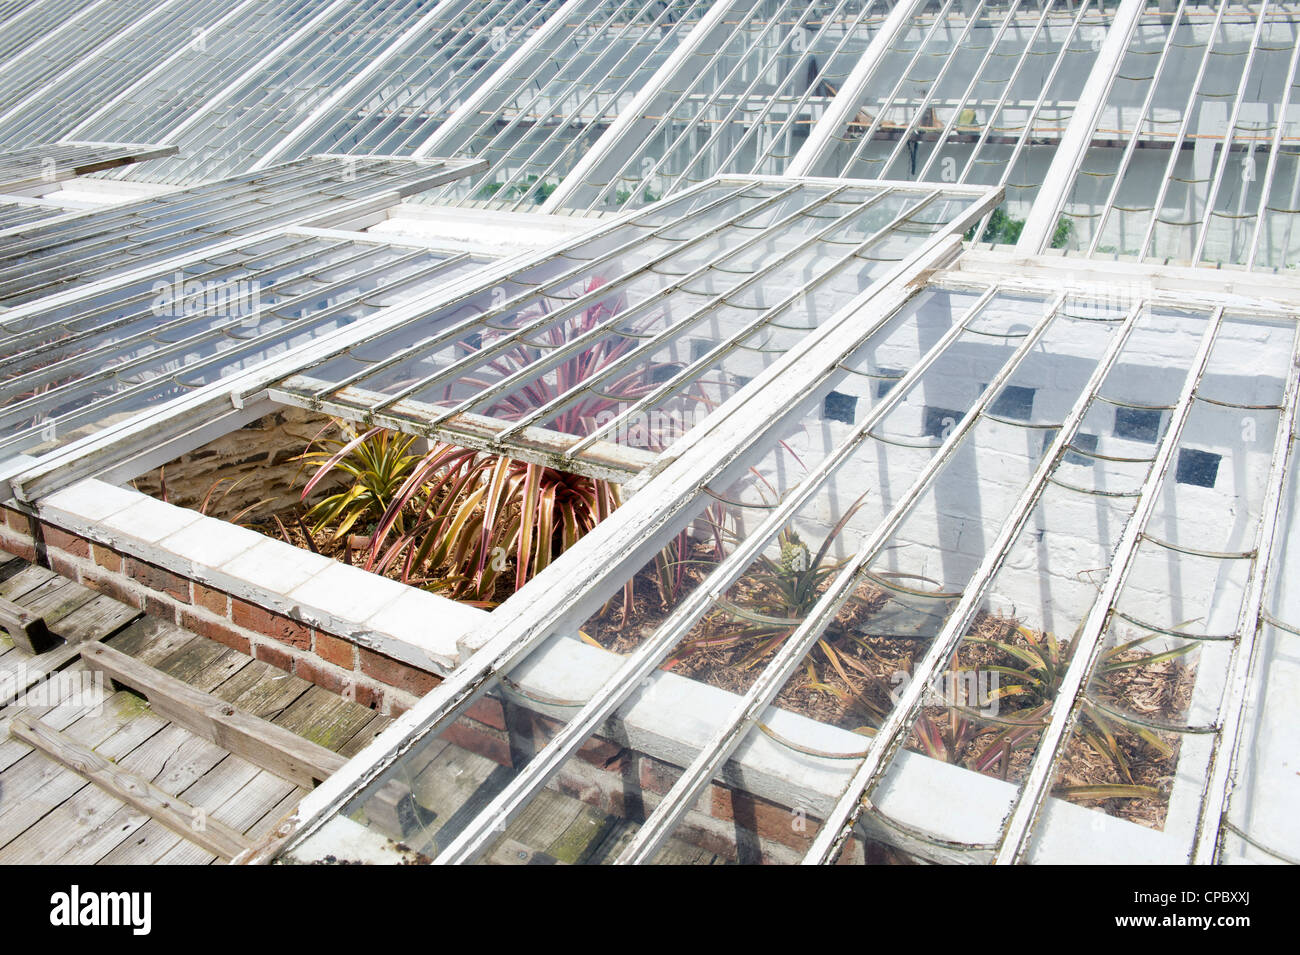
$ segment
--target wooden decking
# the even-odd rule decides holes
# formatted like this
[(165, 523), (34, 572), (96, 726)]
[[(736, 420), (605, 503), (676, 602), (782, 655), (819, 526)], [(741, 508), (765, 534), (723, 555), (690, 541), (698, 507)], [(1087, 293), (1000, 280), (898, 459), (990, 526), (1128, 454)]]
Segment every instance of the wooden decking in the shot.
[[(297, 803), (306, 790), (157, 714), (144, 698), (129, 690), (115, 690), (109, 680), (101, 697), (52, 706), (25, 706), (23, 698), (0, 709), (0, 864), (206, 864), (218, 857), (9, 734), (15, 718), (39, 720), (131, 774), (184, 801), (207, 817), (253, 839), (263, 834)], [(209, 640), (154, 620), (40, 568), (10, 562), (0, 568), (0, 595), (41, 614), (56, 636), (97, 640), (252, 715), (261, 717), (347, 757), (363, 746), (390, 721), (387, 717)], [(36, 657), (15, 648), (7, 637), (0, 636), (0, 673), (18, 674), (50, 664), (43, 658), (59, 653), (67, 665), (62, 672), (89, 684), (92, 676), (76, 647), (55, 649)]]
[[(68, 641), (37, 655), (28, 653), (0, 632), (0, 864), (206, 864), (223, 861), (268, 832), (308, 792), (306, 788), (364, 746), (391, 721), (388, 717), (203, 637), (156, 620), (37, 566), (12, 559), (0, 564), (0, 597), (41, 618), (54, 638)], [(432, 856), (461, 820), (491, 799), (512, 773), (485, 757), (439, 740), (395, 791), (388, 831), (417, 852)], [(610, 862), (636, 831), (635, 824), (548, 789), (512, 824), (482, 861), (491, 864), (562, 864)], [(715, 865), (722, 857), (674, 840), (657, 862)], [(80, 689), (74, 698), (52, 698), (41, 678), (57, 671), (61, 685)], [(120, 689), (103, 671), (126, 684)]]

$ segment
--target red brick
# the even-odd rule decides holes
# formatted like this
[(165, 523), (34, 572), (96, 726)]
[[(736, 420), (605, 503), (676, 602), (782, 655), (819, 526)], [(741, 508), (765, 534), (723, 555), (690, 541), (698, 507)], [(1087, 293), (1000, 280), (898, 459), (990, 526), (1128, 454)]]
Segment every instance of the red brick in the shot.
[(43, 535), (46, 545), (77, 557), (90, 559), (90, 543), (84, 539), (52, 525), (43, 524)]
[(34, 545), (30, 541), (10, 538), (3, 541), (0, 546), (5, 552), (28, 562), (35, 562), (37, 557)]
[(554, 777), (555, 786), (559, 792), (613, 815), (625, 816), (623, 792), (618, 778), (610, 775), (606, 784), (602, 784), (586, 778), (562, 771)]
[(498, 730), (505, 730), (506, 726), (503, 709), (500, 701), (483, 696), (474, 701), (464, 712), (465, 716)]
[(643, 790), (663, 795), (669, 791), (681, 774), (682, 770), (649, 757), (642, 757), (641, 761), (639, 779), (640, 785)]
[(244, 635), (223, 622), (216, 622), (197, 615), (189, 611), (181, 611), (180, 626), (198, 635), (214, 640), (248, 655), (252, 656), (250, 640)]
[(85, 576), (81, 581), (82, 585), (137, 609), (143, 609), (144, 603), (142, 595), (122, 579), (110, 576), (98, 577)]
[(80, 582), (80, 568), (74, 559), (57, 550), (46, 550), (46, 556), (47, 564), (50, 569), (72, 581)]
[(357, 647), (361, 672), (383, 683), (401, 689), (418, 696), (423, 696), (441, 682), (437, 676), (415, 668), (394, 659), (362, 647)]
[(342, 674), (337, 670), (323, 665), (305, 657), (298, 657), (295, 662), (295, 674), (311, 683), (336, 693), (343, 694), (350, 682), (346, 675)]
[(188, 604), (190, 599), (189, 581), (183, 577), (159, 567), (144, 562), (132, 557), (126, 557), (124, 569), (126, 574), (146, 587), (157, 592), (168, 594), (180, 602)]
[(259, 643), (254, 648), (254, 654), (257, 659), (268, 663), (277, 668), (291, 673), (293, 669), (294, 658), (290, 653), (271, 644)]
[(712, 814), (716, 819), (732, 822), (763, 837), (797, 849), (803, 849), (810, 845), (816, 826), (816, 822), (792, 810), (752, 795), (733, 791), (715, 784), (712, 788)]
[(256, 605), (236, 598), (231, 598), (231, 619), (238, 625), (302, 650), (312, 650), (312, 630), (305, 625)]
[(622, 765), (622, 759), (628, 752), (625, 747), (597, 737), (590, 737), (579, 750), (577, 754), (579, 758), (596, 767), (611, 771), (619, 770)]
[(6, 508), (4, 510), (5, 523), (17, 533), (27, 536), (31, 536), (31, 518), (27, 515), (17, 510)]
[(360, 705), (373, 709), (378, 709), (383, 703), (383, 692), (370, 684), (354, 680), (350, 686), (343, 694)]
[(91, 550), (93, 561), (98, 566), (110, 572), (120, 574), (122, 570), (122, 556), (110, 549), (98, 544), (93, 544)]
[(691, 817), (703, 818), (700, 813), (688, 812), (685, 818), (679, 825), (674, 834), (678, 838), (705, 851), (721, 856), (733, 862), (737, 860), (738, 852), (734, 841), (715, 831), (692, 822)]
[(315, 636), (314, 651), (321, 659), (349, 670), (354, 670), (356, 666), (354, 645), (346, 641), (318, 631)]
[(229, 616), (229, 598), (225, 593), (207, 587), (196, 582), (191, 582), (192, 600), (194, 604), (212, 612), (218, 616)]
[(847, 840), (838, 858), (833, 863), (837, 865), (863, 865), (868, 863), (863, 843), (855, 835)]
[(165, 621), (174, 624), (178, 622), (178, 612), (175, 604), (171, 601), (147, 592), (144, 596), (144, 611), (149, 617)]
[(508, 741), (503, 737), (485, 728), (479, 729), (476, 725), (460, 719), (444, 731), (441, 738), (455, 745), (490, 759), (503, 766), (512, 766)]

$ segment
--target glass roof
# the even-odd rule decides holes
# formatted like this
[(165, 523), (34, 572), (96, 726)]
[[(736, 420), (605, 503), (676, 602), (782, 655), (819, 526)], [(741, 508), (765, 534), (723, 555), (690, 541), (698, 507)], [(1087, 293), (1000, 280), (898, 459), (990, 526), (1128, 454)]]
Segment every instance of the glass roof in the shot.
[(238, 243), (170, 264), (130, 282), (39, 309), (9, 310), (0, 319), (0, 459), (18, 453), (39, 454), (101, 428), (106, 424), (208, 384), (362, 319), (388, 305), (414, 298), (477, 268), (485, 260), (429, 250), (288, 232)]
[(711, 4), (702, 0), (623, 0), (617, 3), (589, 2), (575, 6), (562, 27), (546, 37), (512, 67), (510, 75), (490, 91), (473, 112), (440, 130), (425, 148), (448, 154), (488, 158), (488, 171), (427, 195), (425, 200), (446, 203), (482, 202), (494, 208), (526, 209), (543, 203), (633, 98), (653, 78), (684, 38), (697, 28)]
[(1099, 257), (1286, 268), (1294, 263), (1300, 239), (1292, 234), (1296, 211), (1297, 110), (1299, 6), (1291, 3), (1262, 4), (1255, 8), (1209, 3), (1152, 4), (1148, 4), (1129, 43), (1061, 211), (1070, 226), (1067, 248)]
[[(1115, 5), (1102, 2), (1025, 4), (1018, 1), (961, 3), (927, 3), (895, 37), (853, 99), (852, 109), (810, 168), (816, 174), (1005, 186), (1007, 195), (1004, 215), (1023, 221), (1038, 191), (1098, 53)], [(979, 235), (989, 241), (1014, 242), (1018, 236), (985, 221)]]
[(55, 182), (113, 167), (157, 158), (174, 154), (175, 148), (121, 143), (92, 143), (66, 142), (0, 152), (0, 192), (21, 193), (36, 187), (46, 187)]
[[(720, 173), (782, 173), (808, 136), (812, 124), (840, 89), (889, 8), (877, 2), (794, 3), (789, 0), (744, 0), (715, 5), (721, 16), (711, 19), (707, 31), (694, 34), (688, 56), (640, 107), (622, 134), (605, 149), (601, 161), (586, 171), (562, 205), (576, 209), (615, 209), (627, 204), (642, 205)], [(883, 175), (874, 178), (907, 178)]]
[[(340, 811), (383, 830), (382, 807), (402, 792), (417, 793), (429, 814), (392, 837), (441, 862), (468, 862), (497, 851), (549, 781), (581, 766), (581, 751), (595, 731), (632, 734), (636, 713), (710, 690), (716, 705), (690, 708), (690, 726), (663, 729), (699, 743), (655, 810), (608, 861), (654, 862), (715, 775), (761, 785), (754, 769), (833, 782), (838, 801), (813, 807), (811, 860), (828, 861), (861, 814), (924, 857), (1045, 861), (1077, 819), (1043, 811), (1049, 795), (1111, 815), (1108, 859), (1194, 861), (1205, 851), (1203, 821), (1217, 818), (1223, 779), (1246, 694), (1244, 655), (1251, 655), (1298, 394), (1290, 366), (1300, 351), (1294, 320), (1232, 309), (939, 282), (873, 324), (854, 352), (714, 479), (660, 507), (674, 516), (655, 530), (650, 561), (631, 579), (625, 571), (574, 585), (567, 606), (466, 696), (460, 685), (426, 699), (412, 746)], [(464, 736), (522, 703), (537, 714), (528, 742), (468, 788), (439, 786), (435, 769), (454, 763)], [(687, 556), (694, 567), (645, 626), (617, 625), (625, 583)], [(1084, 767), (1116, 737), (1133, 736), (1143, 757)], [(1152, 677), (1173, 667), (1185, 683), (1167, 700), (1151, 697)], [(309, 839), (289, 852), (298, 861), (320, 852)], [(985, 797), (972, 798), (972, 778), (985, 778)], [(589, 667), (601, 675), (593, 682), (572, 675)], [(933, 811), (938, 804), (967, 806), (959, 813)], [(654, 480), (634, 500), (657, 495)]]
[(145, 4), (52, 0), (27, 8), (9, 4), (1, 43), (13, 46), (0, 85), (0, 137), (12, 147), (63, 138), (175, 143), (180, 157), (103, 174), (112, 178), (183, 185), (313, 154), (459, 155), (488, 161), (489, 171), (426, 196), (424, 201), (527, 211), (602, 214), (668, 196), (719, 174), (812, 175), (1002, 186), (1006, 203), (976, 226), (970, 238), (1000, 244), (1023, 243), (1037, 251), (1274, 270), (1288, 267), (1299, 169), (1290, 155), (1297, 45), (1294, 4), (1243, 5), (1232, 0), (1043, 0), (913, 0), (892, 6), (871, 0), (671, 0), (588, 0), (523, 4), (514, 0), (246, 0), (230, 5), (198, 0)]
[(437, 5), (427, 23), (421, 18), (419, 29), (407, 30), (394, 50), (377, 59), (351, 83), (338, 89), (339, 98), (284, 140), (285, 159), (322, 152), (410, 155), (487, 80), (560, 6), (559, 0), (532, 2), (520, 0), (455, 1)]
[(465, 163), (422, 162), (376, 158), (315, 158), (81, 215), (71, 215), (10, 238), (0, 250), (0, 304), (11, 307), (74, 284), (83, 284), (123, 270), (124, 259), (135, 268), (219, 243), (237, 234), (249, 235), (282, 224), (332, 225), (406, 195), (462, 174), (469, 168)]
[(480, 285), (303, 370), (274, 389), (278, 399), (477, 447), (507, 447), (523, 457), (559, 454), (579, 472), (591, 463), (588, 450), (614, 452), (609, 443), (658, 454), (710, 412), (934, 237), (961, 228), (984, 198), (977, 193), (892, 185), (721, 179), (627, 219)]
[[(1297, 548), (1296, 4), (1223, 0), (0, 0), (0, 454), (11, 491), (24, 500), (176, 442), (253, 398), (307, 408), (622, 483), (622, 505), (485, 619), (464, 645), (481, 647), (359, 758), (303, 799), (285, 859), (320, 859), (333, 850), (331, 825), (360, 823), (442, 862), (490, 860), (613, 738), (673, 767), (601, 862), (665, 862), (675, 857), (715, 779), (799, 813), (811, 862), (833, 861), (855, 828), (931, 862), (1300, 861), (1294, 806), (1300, 594), (1287, 555)], [(400, 213), (453, 248), (492, 248), (493, 232), (566, 237), (494, 261), (442, 248), (438, 240), (341, 231)], [(463, 741), (487, 728), (494, 744), (470, 755)], [(1017, 247), (960, 251), (959, 239)]]
[(432, 5), (428, 0), (367, 0), (330, 7), (327, 14), (310, 22), (310, 29), (300, 29), (231, 90), (226, 91), (219, 102), (167, 136), (179, 148), (181, 156), (171, 161), (151, 163), (145, 174), (151, 182), (183, 183), (249, 170), (330, 94), (349, 80), (360, 64), (369, 64), (407, 28), (412, 20), (426, 13)]
[[(159, 62), (159, 51), (181, 48), (197, 39), (218, 14), (214, 6), (203, 3), (154, 4), (131, 23), (131, 29), (118, 28), (106, 42), (80, 58), (69, 58), (61, 48), (46, 49), (43, 55), (50, 63), (47, 80), (58, 91), (59, 103), (51, 103), (51, 97), (37, 90), (0, 113), (0, 142), (7, 144), (47, 144), (71, 133), (87, 111), (85, 104), (100, 105), (111, 101)], [(13, 25), (2, 23), (0, 31), (7, 38)]]
[(199, 117), (221, 92), (260, 67), (261, 60), (290, 38), (326, 6), (318, 0), (254, 0), (233, 4), (215, 4), (200, 0), (213, 20), (176, 46), (131, 85), (106, 101), (93, 99), (69, 105), (75, 125), (61, 130), (62, 135), (86, 139), (124, 139), (147, 142), (163, 141)]

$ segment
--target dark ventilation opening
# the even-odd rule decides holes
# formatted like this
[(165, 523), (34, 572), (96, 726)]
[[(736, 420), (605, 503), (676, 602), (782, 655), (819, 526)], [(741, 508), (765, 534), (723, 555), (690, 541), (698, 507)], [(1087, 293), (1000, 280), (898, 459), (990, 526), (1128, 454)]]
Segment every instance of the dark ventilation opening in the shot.
[(1216, 486), (1217, 474), (1221, 459), (1221, 455), (1193, 449), (1182, 449), (1179, 454), (1176, 472), (1177, 483), (1210, 488)]
[(876, 373), (883, 377), (875, 382), (874, 395), (877, 399), (884, 397), (897, 385), (897, 379), (902, 377), (904, 370), (896, 368), (880, 367)]
[(989, 409), (990, 413), (996, 416), (1013, 420), (1028, 421), (1032, 418), (1033, 405), (1036, 389), (1025, 387), (1008, 385), (1003, 388), (997, 397), (991, 404)]
[(1115, 431), (1116, 436), (1150, 444), (1156, 443), (1160, 432), (1161, 412), (1157, 410), (1126, 408), (1116, 408)]
[(927, 436), (940, 439), (945, 438), (945, 432), (949, 432), (960, 421), (963, 416), (961, 412), (938, 407), (926, 406), (924, 410), (923, 425), (923, 433)]
[(848, 424), (853, 424), (855, 420), (855, 411), (858, 397), (833, 391), (825, 397), (823, 407), (823, 418), (838, 421)]
[[(1095, 463), (1095, 459), (1087, 455), (1096, 453), (1098, 447), (1099, 437), (1095, 434), (1081, 432), (1076, 434), (1070, 445), (1063, 457), (1065, 463), (1081, 466), (1091, 466)], [(1087, 452), (1084, 454), (1077, 453), (1079, 451)]]

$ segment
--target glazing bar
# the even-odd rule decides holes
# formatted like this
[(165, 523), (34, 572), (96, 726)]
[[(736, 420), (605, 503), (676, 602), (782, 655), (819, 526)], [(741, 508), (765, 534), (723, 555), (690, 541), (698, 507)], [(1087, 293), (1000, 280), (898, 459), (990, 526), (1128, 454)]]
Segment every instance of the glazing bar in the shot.
[(1059, 751), (1078, 717), (1077, 702), (1082, 696), (1093, 669), (1118, 596), (1127, 578), (1148, 520), (1155, 511), (1162, 486), (1173, 459), (1223, 321), (1223, 307), (1219, 307), (1211, 317), (1160, 446), (1140, 492), (1137, 503), (1111, 559), (1110, 570), (1072, 648), (1071, 659), (1051, 707), (1050, 715), (1012, 810), (994, 864), (1015, 864), (1023, 859), (1038, 816), (1049, 793)]

